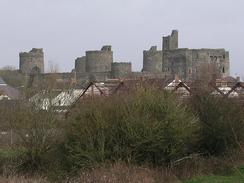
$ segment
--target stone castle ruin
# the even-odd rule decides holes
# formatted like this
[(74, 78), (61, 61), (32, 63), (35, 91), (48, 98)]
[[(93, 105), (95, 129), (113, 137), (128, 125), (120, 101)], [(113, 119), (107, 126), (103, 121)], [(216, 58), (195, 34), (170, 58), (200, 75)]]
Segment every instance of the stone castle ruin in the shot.
[(44, 56), (43, 49), (38, 49), (34, 48), (29, 52), (21, 52), (19, 55), (19, 67), (20, 71), (24, 74), (39, 74), (44, 73)]
[(151, 47), (151, 49), (147, 51), (144, 51), (143, 66), (143, 72), (155, 72), (153, 73), (161, 72), (165, 73), (165, 75), (169, 76), (173, 76), (178, 75), (181, 79), (186, 80), (193, 80), (197, 79), (201, 76), (201, 72), (207, 72), (203, 70), (204, 66), (211, 67), (217, 75), (221, 77), (225, 77), (229, 76), (230, 72), (230, 68), (229, 53), (224, 49), (198, 49), (178, 48), (178, 30), (173, 30), (171, 36), (163, 37), (163, 41), (162, 50), (157, 50), (156, 46)]
[(75, 67), (74, 71), (79, 79), (85, 79), (92, 78), (96, 80), (105, 80), (111, 78), (121, 78), (129, 76), (132, 72), (132, 64), (128, 62), (114, 62), (113, 55), (112, 47), (110, 46), (103, 46), (101, 50), (89, 51), (86, 52), (86, 56), (80, 57), (75, 60)]
[[(58, 73), (64, 78), (69, 78), (73, 77), (75, 72), (76, 79), (80, 81), (83, 80), (91, 80), (104, 81), (108, 79), (112, 79), (138, 77), (155, 77), (160, 78), (173, 77), (177, 76), (185, 81), (199, 79), (203, 71), (204, 74), (208, 73), (203, 68), (213, 67), (215, 73), (220, 77), (227, 77), (230, 73), (230, 68), (229, 53), (224, 49), (198, 49), (178, 48), (178, 30), (173, 30), (171, 36), (163, 37), (162, 46), (162, 50), (158, 50), (156, 46), (152, 46), (150, 49), (143, 52), (143, 67), (142, 72), (132, 72), (132, 64), (129, 62), (114, 62), (112, 47), (110, 46), (103, 46), (101, 50), (90, 51), (86, 51), (85, 56), (80, 57), (75, 60), (75, 69), (70, 73)], [(34, 48), (28, 53), (20, 53), (20, 71), (25, 74), (31, 74), (35, 73), (44, 74), (44, 57), (43, 50)]]

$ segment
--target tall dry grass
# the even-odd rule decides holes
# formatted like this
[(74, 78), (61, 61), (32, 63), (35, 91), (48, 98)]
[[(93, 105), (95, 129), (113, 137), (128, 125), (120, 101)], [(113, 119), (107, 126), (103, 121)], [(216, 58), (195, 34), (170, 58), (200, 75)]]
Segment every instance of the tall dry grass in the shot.
[(0, 178), (0, 183), (48, 183), (48, 181), (46, 179), (42, 178), (32, 178), (22, 177), (15, 176), (11, 177), (7, 177), (9, 178), (1, 177)]
[(71, 183), (182, 183), (186, 181), (195, 177), (210, 175), (226, 175), (239, 172), (236, 168), (244, 162), (244, 158), (243, 154), (238, 151), (232, 160), (230, 157), (214, 158), (213, 157), (207, 158), (203, 158), (199, 156), (193, 156), (190, 158), (167, 167), (161, 167), (155, 168), (144, 166), (139, 166), (135, 165), (127, 164), (123, 162), (112, 163), (105, 163), (99, 167), (93, 168), (89, 170), (84, 170), (82, 171), (74, 177), (68, 177), (58, 180), (53, 180), (37, 177), (39, 176), (33, 177), (16, 176), (0, 177), (0, 183), (46, 183), (50, 182)]

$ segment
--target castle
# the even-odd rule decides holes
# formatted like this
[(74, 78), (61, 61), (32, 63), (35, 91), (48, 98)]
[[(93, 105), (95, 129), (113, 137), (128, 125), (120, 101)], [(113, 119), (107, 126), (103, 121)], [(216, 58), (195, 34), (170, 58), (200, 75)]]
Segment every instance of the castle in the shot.
[[(70, 73), (58, 73), (64, 78), (68, 78), (73, 77), (74, 73), (77, 80), (91, 80), (104, 81), (108, 79), (119, 78), (144, 77), (155, 77), (160, 78), (173, 77), (176, 75), (185, 81), (199, 79), (202, 71), (207, 74), (206, 70), (201, 71), (204, 66), (208, 69), (213, 66), (216, 74), (220, 77), (227, 77), (230, 73), (229, 68), (230, 70), (229, 52), (224, 49), (198, 49), (178, 48), (178, 30), (173, 30), (171, 36), (163, 37), (162, 46), (162, 50), (157, 50), (157, 46), (152, 46), (150, 49), (143, 52), (143, 68), (141, 72), (132, 72), (132, 64), (129, 62), (114, 62), (112, 47), (110, 46), (103, 46), (101, 50), (87, 51), (85, 56), (80, 57), (75, 60), (75, 69)], [(20, 71), (25, 74), (33, 74), (37, 73), (44, 74), (44, 55), (42, 49), (33, 49), (28, 53), (20, 53)]]
[(162, 72), (166, 75), (172, 76), (177, 75), (184, 80), (194, 80), (199, 78), (201, 73), (200, 73), (202, 68), (207, 65), (209, 67), (214, 67), (216, 73), (221, 77), (226, 77), (230, 75), (230, 70), (229, 52), (225, 51), (225, 49), (198, 49), (178, 48), (178, 30), (173, 30), (171, 35), (163, 38), (163, 43), (162, 48), (164, 49), (158, 51), (156, 46), (151, 47), (151, 49), (147, 51), (144, 51), (143, 68), (143, 72)]

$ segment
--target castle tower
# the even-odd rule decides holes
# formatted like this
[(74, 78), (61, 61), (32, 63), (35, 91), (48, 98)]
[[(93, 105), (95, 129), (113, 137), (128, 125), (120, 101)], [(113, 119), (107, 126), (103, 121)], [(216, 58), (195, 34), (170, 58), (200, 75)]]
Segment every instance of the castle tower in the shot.
[(166, 37), (163, 37), (163, 50), (171, 50), (178, 49), (178, 30), (173, 30), (171, 35)]
[(86, 73), (86, 57), (84, 56), (82, 57), (80, 57), (75, 60), (75, 71), (78, 73)]
[(111, 50), (111, 46), (103, 46), (101, 50), (97, 51), (87, 51), (86, 54), (86, 72), (92, 73), (111, 72), (111, 65), (113, 62), (113, 51)]
[(19, 55), (19, 68), (22, 73), (27, 74), (37, 74), (44, 73), (44, 56), (43, 49), (40, 49), (34, 48), (29, 52), (21, 52)]
[(149, 72), (153, 73), (162, 72), (162, 51), (157, 50), (157, 46), (153, 46), (148, 50), (143, 52), (143, 71), (145, 72)]

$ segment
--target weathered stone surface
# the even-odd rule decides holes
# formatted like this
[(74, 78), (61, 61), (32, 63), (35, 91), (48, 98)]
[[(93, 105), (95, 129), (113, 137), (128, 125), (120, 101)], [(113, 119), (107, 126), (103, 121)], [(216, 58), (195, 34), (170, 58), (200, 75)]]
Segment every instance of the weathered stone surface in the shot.
[(99, 51), (87, 51), (86, 54), (86, 72), (94, 73), (99, 72), (110, 72), (111, 70), (111, 65), (113, 61), (113, 53), (111, 50), (111, 46), (105, 46)]
[(177, 30), (173, 30), (171, 35), (166, 37), (163, 37), (163, 50), (169, 50), (178, 49), (178, 32)]
[(20, 71), (25, 74), (29, 74), (44, 73), (44, 56), (43, 49), (38, 49), (34, 48), (29, 52), (23, 52), (19, 54), (20, 63), (19, 61), (19, 63)]
[(122, 78), (127, 76), (131, 74), (132, 72), (132, 64), (128, 62), (114, 62), (116, 63), (112, 63), (111, 77), (112, 76), (114, 78)]
[[(181, 79), (186, 80), (190, 80), (201, 79), (200, 77), (199, 79), (201, 73), (200, 73), (204, 66), (211, 67), (215, 67), (213, 68), (207, 68), (210, 69), (215, 69), (215, 73), (219, 76), (224, 77), (229, 76), (230, 73), (229, 68), (229, 53), (227, 52), (223, 49), (178, 49), (174, 50), (167, 50), (163, 51), (163, 71), (172, 76), (178, 75)], [(208, 74), (207, 71), (206, 69), (206, 74)]]
[[(162, 78), (169, 77), (173, 78), (177, 74), (181, 80), (189, 80), (202, 79), (202, 74), (208, 75), (203, 73), (205, 68), (214, 67), (214, 73), (221, 77), (227, 77), (230, 73), (230, 65), (229, 52), (224, 49), (198, 49), (178, 48), (178, 30), (173, 30), (170, 36), (163, 37), (163, 43), (162, 50), (158, 50), (156, 46), (151, 47), (150, 49), (143, 52), (143, 72), (132, 72), (132, 67), (131, 63), (126, 63), (122, 62), (118, 63), (113, 63), (113, 54), (112, 47), (108, 45), (103, 46), (101, 50), (89, 51), (86, 52), (86, 56), (75, 59), (75, 75), (78, 81), (88, 80), (92, 78), (98, 81), (103, 81), (110, 78), (137, 77), (158, 77)], [(29, 53), (20, 53), (20, 71), (25, 74), (40, 73), (44, 73), (44, 57), (43, 50), (33, 48)], [(64, 79), (68, 79), (65, 77), (74, 77), (71, 73), (62, 75)]]
[[(178, 49), (178, 31), (173, 31), (171, 35), (172, 36), (164, 37), (163, 41), (162, 66), (162, 71), (169, 75), (173, 76), (177, 75), (183, 80), (191, 80), (200, 79), (203, 69), (215, 70), (215, 74), (221, 77), (226, 77), (230, 75), (230, 67), (229, 52), (224, 49)], [(209, 67), (205, 69), (204, 67)], [(215, 67), (213, 68), (208, 68), (210, 67)], [(206, 70), (206, 74), (208, 74)]]
[(86, 57), (84, 56), (82, 57), (80, 57), (75, 60), (75, 71), (78, 73), (86, 73)]
[(162, 51), (158, 51), (156, 46), (153, 46), (149, 49), (151, 50), (145, 51), (143, 53), (143, 70), (141, 71), (148, 72), (156, 73), (158, 72), (162, 72)]

